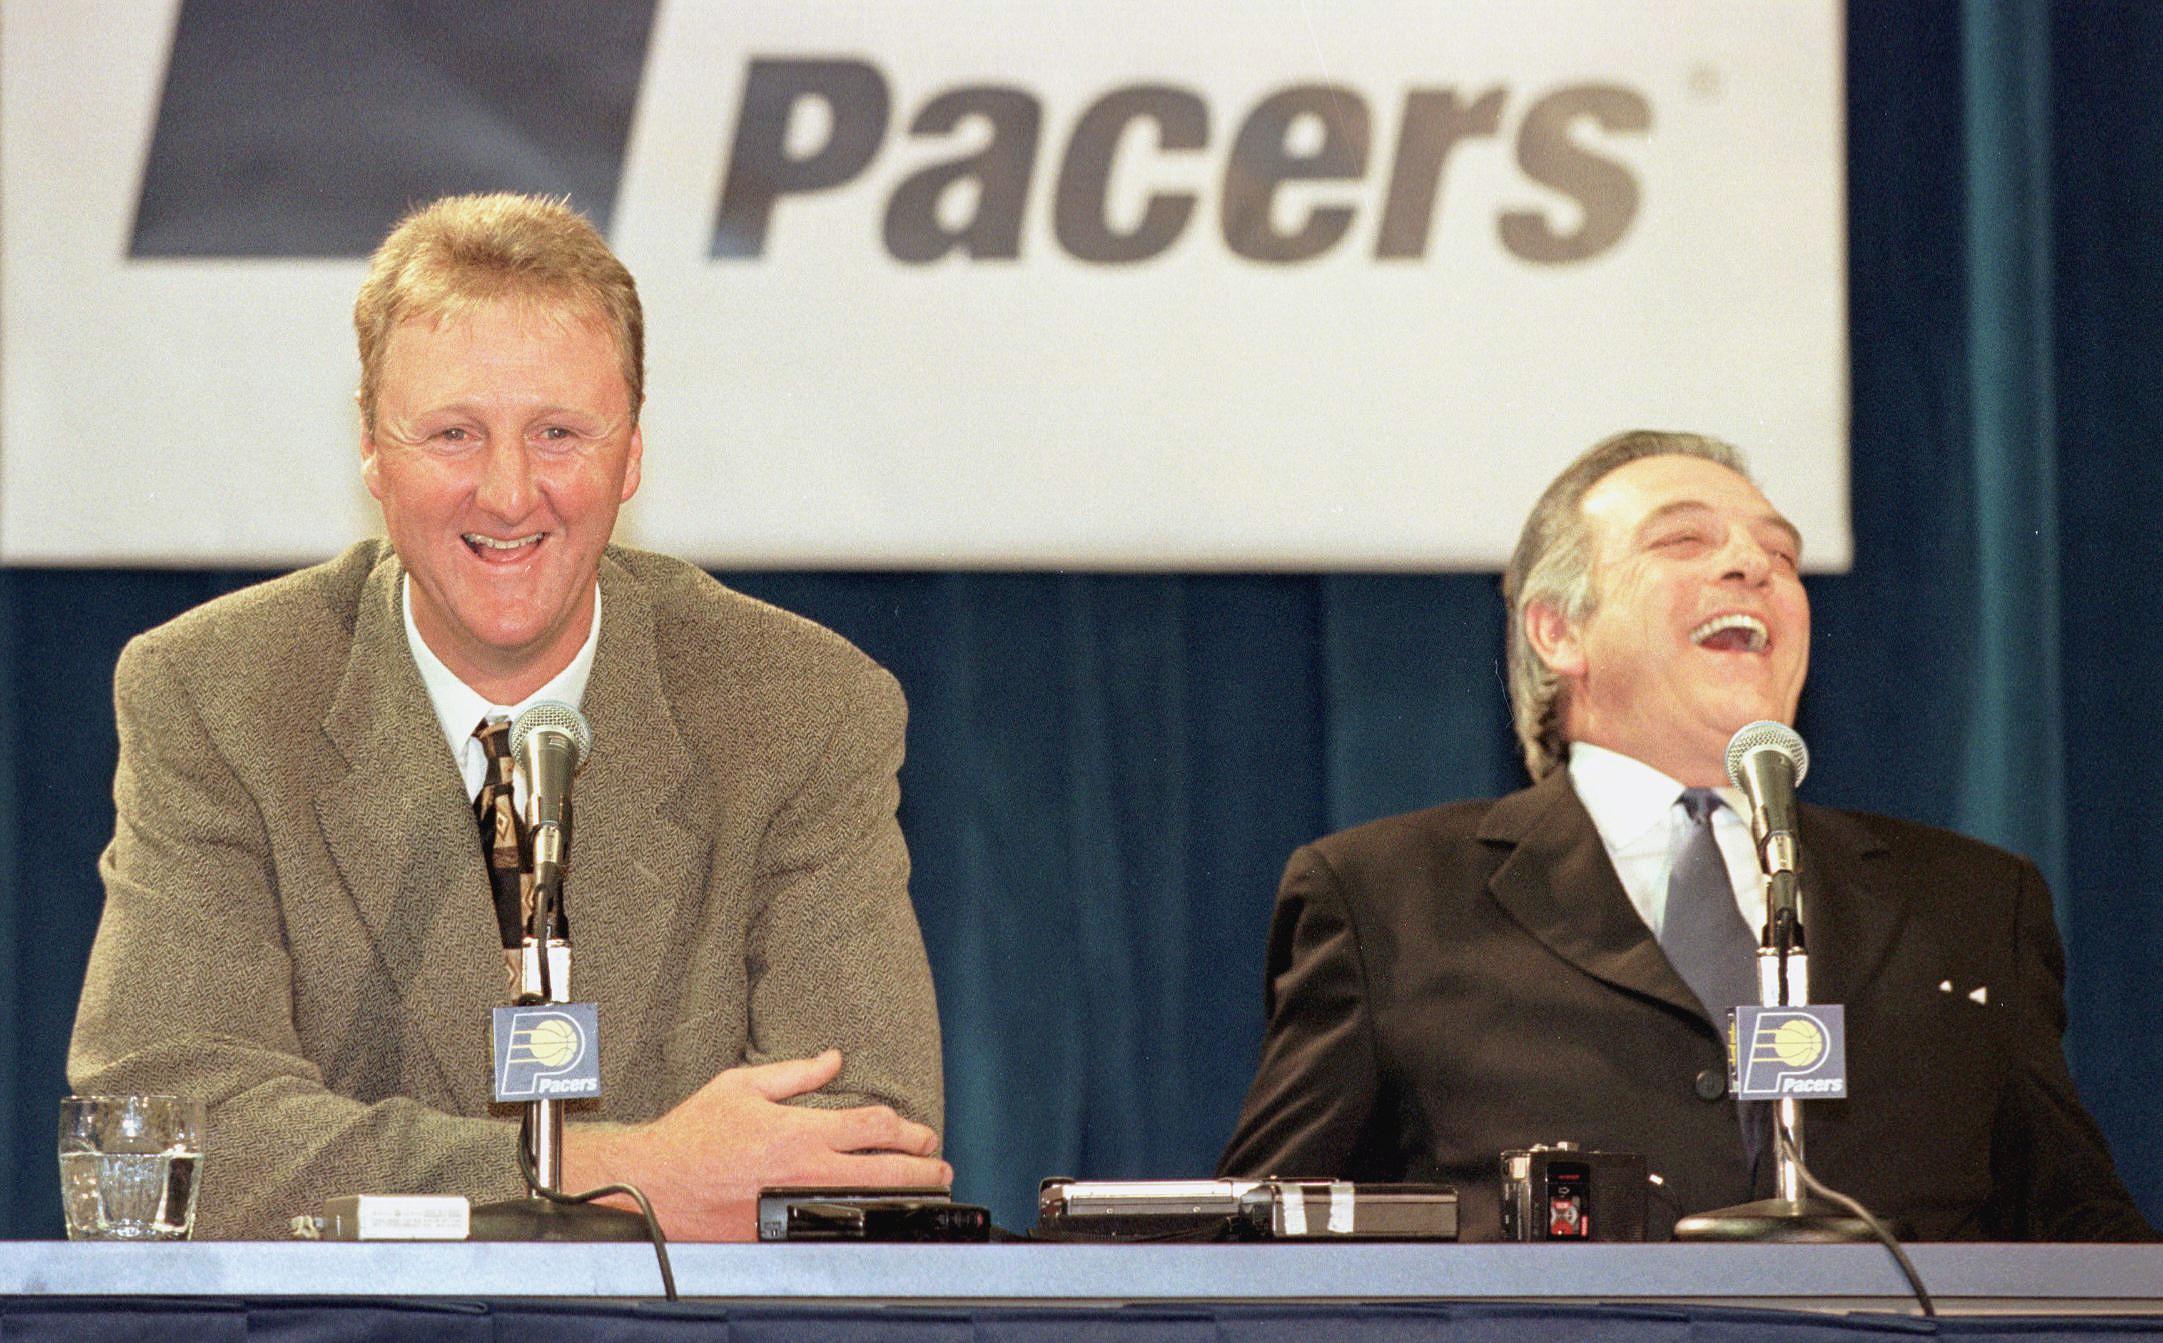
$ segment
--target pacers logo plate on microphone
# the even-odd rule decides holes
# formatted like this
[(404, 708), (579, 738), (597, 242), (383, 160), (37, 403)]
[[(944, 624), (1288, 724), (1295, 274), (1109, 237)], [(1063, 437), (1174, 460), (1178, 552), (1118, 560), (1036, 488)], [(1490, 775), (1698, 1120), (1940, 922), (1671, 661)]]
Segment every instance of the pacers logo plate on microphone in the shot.
[(1787, 1098), (1844, 1099), (1847, 1094), (1845, 1067), (1844, 1009), (1836, 1004), (1786, 1007), (1740, 1006), (1733, 1013), (1730, 1039), (1731, 1079), (1737, 1100), (1775, 1100)]
[(600, 1094), (597, 1018), (594, 1003), (555, 1003), (528, 1007), (497, 1007), (493, 1012), (495, 1098), (499, 1103), (595, 1097)]

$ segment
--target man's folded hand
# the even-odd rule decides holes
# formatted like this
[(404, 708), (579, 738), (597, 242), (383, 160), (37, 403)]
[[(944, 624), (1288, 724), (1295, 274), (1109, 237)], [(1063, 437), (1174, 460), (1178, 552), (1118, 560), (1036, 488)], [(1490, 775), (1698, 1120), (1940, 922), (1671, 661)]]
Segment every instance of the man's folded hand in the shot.
[(565, 1140), (565, 1185), (571, 1193), (617, 1182), (636, 1185), (647, 1195), (669, 1238), (688, 1241), (756, 1239), (756, 1199), (763, 1188), (789, 1186), (866, 1187), (950, 1187), (952, 1168), (936, 1155), (940, 1141), (932, 1128), (904, 1118), (886, 1105), (825, 1110), (782, 1103), (832, 1083), (842, 1067), (841, 1052), (832, 1048), (816, 1056), (726, 1070), (656, 1121), (622, 1130), (571, 1129)]

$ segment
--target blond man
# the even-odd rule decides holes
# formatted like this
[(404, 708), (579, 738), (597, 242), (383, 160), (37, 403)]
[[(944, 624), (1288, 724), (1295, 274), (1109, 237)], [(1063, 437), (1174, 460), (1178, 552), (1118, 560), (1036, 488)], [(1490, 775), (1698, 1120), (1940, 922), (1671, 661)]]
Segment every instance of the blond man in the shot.
[(100, 862), (108, 899), (86, 979), (68, 1070), (78, 1091), (176, 1092), (208, 1101), (211, 1118), (199, 1227), (207, 1236), (277, 1236), (332, 1194), (406, 1191), (518, 1197), (515, 1111), (490, 1106), (489, 1009), (505, 1000), (500, 911), (476, 807), (493, 763), (488, 730), (543, 699), (580, 705), (597, 743), (577, 786), (578, 830), (567, 904), (576, 929), (578, 997), (599, 1003), (603, 1097), (570, 1116), (565, 1184), (638, 1183), (679, 1238), (748, 1239), (761, 1185), (939, 1185), (952, 1178), (937, 1154), (941, 1099), (937, 1021), (895, 816), (905, 708), (893, 678), (833, 633), (730, 591), (690, 565), (610, 544), (618, 508), (641, 484), (644, 331), (635, 282), (589, 223), (558, 202), (499, 194), (441, 200), (407, 217), (376, 252), (354, 312), (362, 365), (360, 467), (388, 533), (318, 566), (212, 602), (132, 641), (115, 674), (121, 739), (115, 838)]

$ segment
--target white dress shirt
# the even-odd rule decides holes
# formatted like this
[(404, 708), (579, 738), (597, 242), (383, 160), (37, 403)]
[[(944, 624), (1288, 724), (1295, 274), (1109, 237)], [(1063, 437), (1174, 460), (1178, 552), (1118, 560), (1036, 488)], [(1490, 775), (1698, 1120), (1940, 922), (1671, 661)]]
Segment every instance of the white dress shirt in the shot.
[[(467, 685), (428, 647), (413, 620), (409, 576), (402, 581), (401, 604), (408, 643), (449, 748), (465, 782), (469, 802), (476, 798), (487, 773), (486, 754), (473, 732), (486, 719), (514, 719), (527, 708), (544, 700), (558, 700), (576, 707), (581, 704), (594, 659), (601, 616), (600, 590), (596, 581), (594, 613), (587, 637), (577, 654), (563, 671), (516, 705), (497, 705)], [(523, 806), (522, 788), (516, 790), (516, 805)]]
[[(1671, 866), (1679, 841), (1691, 823), (1679, 800), (1686, 786), (1640, 761), (1607, 749), (1583, 743), (1571, 743), (1568, 766), (1572, 785), (1592, 819), (1628, 898), (1657, 940), (1662, 930)], [(1713, 828), (1745, 925), (1755, 932), (1763, 926), (1766, 910), (1760, 870), (1747, 820), (1747, 802), (1739, 788), (1716, 789), (1726, 805), (1714, 813)]]

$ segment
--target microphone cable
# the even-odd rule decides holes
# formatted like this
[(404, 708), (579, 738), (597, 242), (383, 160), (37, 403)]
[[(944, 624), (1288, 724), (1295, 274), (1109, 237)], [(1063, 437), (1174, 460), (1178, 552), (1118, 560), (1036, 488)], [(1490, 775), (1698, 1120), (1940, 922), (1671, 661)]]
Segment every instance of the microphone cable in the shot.
[(1772, 1125), (1780, 1154), (1792, 1162), (1805, 1187), (1818, 1196), (1841, 1207), (1861, 1221), (1891, 1254), (1919, 1304), (1924, 1316), (1934, 1318), (1937, 1314), (1933, 1301), (1913, 1263), (1889, 1228), (1857, 1200), (1826, 1185), (1810, 1171), (1782, 1126), (1776, 1122)]
[(532, 1152), (531, 1110), (521, 1115), (518, 1149), (519, 1168), (530, 1193), (559, 1205), (573, 1206), (587, 1204), (604, 1197), (620, 1194), (630, 1197), (636, 1203), (656, 1255), (666, 1300), (673, 1303), (679, 1300), (665, 1235), (647, 1197), (634, 1185), (620, 1183), (603, 1186), (576, 1194), (567, 1194), (540, 1183)]

